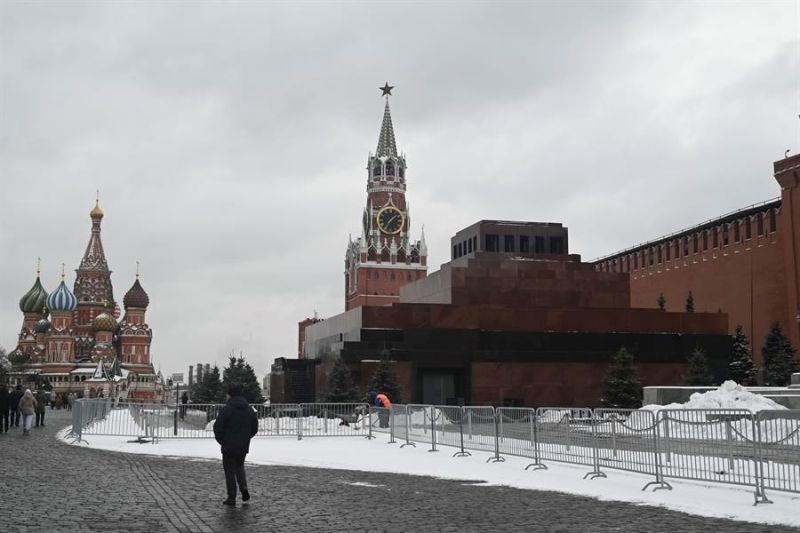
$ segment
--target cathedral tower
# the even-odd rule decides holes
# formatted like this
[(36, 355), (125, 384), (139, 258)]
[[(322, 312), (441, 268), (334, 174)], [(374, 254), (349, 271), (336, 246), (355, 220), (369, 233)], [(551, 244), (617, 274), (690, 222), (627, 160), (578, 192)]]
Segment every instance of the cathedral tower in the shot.
[(392, 87), (387, 84), (381, 89), (386, 98), (383, 119), (375, 154), (370, 154), (367, 161), (367, 200), (362, 216), (361, 237), (348, 242), (345, 260), (345, 310), (367, 305), (372, 306), (383, 306), (399, 300), (399, 290), (402, 285), (426, 276), (427, 270), (427, 250), (423, 230), (420, 240), (414, 241), (410, 239), (411, 222), (409, 205), (406, 198), (406, 154), (398, 154), (389, 104)]
[[(90, 239), (79, 267), (76, 271), (76, 278), (73, 291), (77, 301), (77, 308), (74, 328), (78, 337), (75, 348), (77, 357), (91, 356), (94, 334), (93, 322), (96, 317), (103, 313), (112, 314), (115, 304), (109, 270), (101, 239), (101, 224), (104, 214), (98, 203), (90, 213), (92, 224)], [(104, 321), (103, 326), (109, 326)]]

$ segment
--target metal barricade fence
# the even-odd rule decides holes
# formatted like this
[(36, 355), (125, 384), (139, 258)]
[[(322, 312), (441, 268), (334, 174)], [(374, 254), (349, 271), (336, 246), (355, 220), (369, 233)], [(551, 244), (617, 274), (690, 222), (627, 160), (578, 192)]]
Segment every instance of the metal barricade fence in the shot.
[(757, 440), (753, 415), (749, 410), (739, 409), (663, 409), (658, 412), (659, 447), (664, 477), (708, 481), (740, 485), (753, 486), (757, 493), (760, 489), (757, 481), (756, 456)]
[(431, 410), (433, 423), (432, 429), (436, 434), (436, 442), (441, 445), (459, 448), (459, 450), (453, 454), (454, 458), (472, 455), (465, 450), (464, 435), (464, 422), (465, 416), (464, 409), (459, 406), (432, 406)]
[(301, 437), (301, 429), (300, 420), (303, 414), (301, 405), (296, 404), (272, 404), (268, 405), (254, 405), (259, 421), (259, 428), (257, 436), (297, 436)]
[(463, 406), (464, 416), (464, 422), (463, 426), (465, 434), (464, 437), (465, 448), (476, 451), (486, 451), (494, 453), (496, 458), (498, 455), (497, 429), (498, 427), (494, 408), (490, 406)]
[[(217, 404), (186, 404), (177, 407), (177, 410), (174, 406), (169, 408), (172, 411), (174, 419), (173, 437), (184, 438), (206, 438), (213, 437), (213, 424), (219, 414), (223, 405)], [(162, 435), (163, 438), (170, 435)]]
[(411, 426), (411, 413), (409, 406), (400, 404), (393, 404), (391, 410), (391, 421), (394, 438), (402, 441), (400, 448), (407, 446), (417, 447), (416, 445), (411, 439), (411, 434), (410, 430)]
[(757, 436), (757, 466), (760, 484), (756, 497), (762, 501), (769, 501), (766, 496), (766, 489), (793, 492), (800, 492), (800, 410), (773, 410), (757, 412), (755, 419), (755, 425)]
[(383, 433), (389, 435), (389, 440), (392, 441), (391, 426), (390, 421), (392, 412), (391, 408), (387, 408), (374, 406), (368, 406), (369, 412), (368, 418), (369, 422), (369, 426), (371, 433)]
[(406, 406), (407, 414), (407, 430), (410, 440), (421, 442), (430, 442), (432, 446), (431, 451), (435, 450), (435, 437), (432, 433), (431, 428), (432, 423), (431, 414), (431, 406), (418, 404), (409, 404)]
[(536, 410), (536, 430), (540, 443), (539, 449), (542, 460), (547, 460), (589, 466), (592, 470), (583, 477), (606, 477), (599, 469), (599, 463), (596, 449), (594, 445), (594, 434), (595, 428), (592, 410), (588, 408), (543, 407)]
[(660, 455), (658, 451), (658, 441), (656, 415), (651, 411), (631, 409), (595, 409), (593, 413), (594, 423), (594, 443), (600, 467), (646, 474), (653, 476), (656, 480), (646, 483), (642, 491), (655, 484), (655, 489), (671, 489), (670, 485), (664, 481)]
[(368, 427), (367, 423), (368, 419), (369, 407), (366, 403), (308, 403), (300, 404), (302, 416), (299, 420), (301, 436), (366, 436)]
[(529, 458), (537, 458), (538, 446), (536, 420), (536, 410), (531, 408), (501, 407), (496, 409), (496, 416), (498, 420), (497, 427), (499, 431), (498, 438), (499, 452), (503, 454)]

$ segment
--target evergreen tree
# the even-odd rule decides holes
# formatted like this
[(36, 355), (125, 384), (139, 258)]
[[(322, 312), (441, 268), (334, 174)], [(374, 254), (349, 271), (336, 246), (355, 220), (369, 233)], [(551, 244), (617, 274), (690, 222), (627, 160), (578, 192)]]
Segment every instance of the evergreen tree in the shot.
[(191, 393), (193, 403), (203, 404), (208, 403), (222, 403), (225, 399), (225, 395), (220, 377), (219, 369), (216, 365), (208, 372), (204, 372), (201, 379), (193, 385)]
[(612, 358), (612, 362), (605, 376), (601, 403), (603, 407), (612, 408), (639, 408), (642, 404), (642, 388), (636, 374), (633, 355), (623, 346)]
[(336, 360), (328, 380), (328, 391), (325, 397), (325, 402), (336, 403), (341, 403), (356, 402), (360, 400), (360, 395), (358, 389), (355, 385), (350, 370), (346, 364), (340, 356)]
[(661, 292), (657, 300), (657, 303), (660, 310), (665, 310), (665, 306), (666, 300), (663, 294), (663, 292)]
[(764, 384), (767, 386), (787, 386), (790, 382), (792, 373), (797, 371), (797, 361), (794, 360), (794, 350), (789, 341), (783, 334), (778, 323), (775, 322), (766, 338), (762, 352), (764, 364)]
[(402, 403), (402, 389), (398, 383), (396, 373), (387, 356), (381, 359), (371, 381), (370, 389), (378, 392), (382, 392), (386, 394), (391, 402), (396, 403)]
[(694, 300), (693, 295), (691, 290), (690, 290), (687, 297), (686, 302), (686, 307), (685, 305), (686, 312), (694, 312)]
[(260, 404), (264, 402), (259, 383), (252, 366), (245, 362), (242, 356), (239, 357), (229, 356), (229, 365), (224, 369), (222, 382), (223, 390), (227, 390), (230, 385), (235, 383), (241, 385), (244, 397), (250, 404)]
[(708, 367), (708, 360), (704, 351), (700, 347), (696, 347), (692, 353), (688, 360), (688, 367), (686, 375), (684, 377), (684, 384), (692, 386), (711, 386), (715, 383)]
[(729, 378), (741, 385), (751, 385), (755, 384), (755, 378), (757, 371), (754, 364), (748, 338), (743, 332), (741, 325), (737, 325), (735, 332), (729, 364)]

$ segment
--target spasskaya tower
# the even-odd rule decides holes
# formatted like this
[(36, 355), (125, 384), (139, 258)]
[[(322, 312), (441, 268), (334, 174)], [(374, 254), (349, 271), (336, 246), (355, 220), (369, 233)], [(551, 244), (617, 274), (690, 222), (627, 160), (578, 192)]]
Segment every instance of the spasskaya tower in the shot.
[(399, 300), (399, 290), (402, 285), (427, 276), (427, 250), (423, 228), (419, 240), (413, 242), (410, 238), (411, 221), (409, 205), (406, 198), (406, 154), (398, 155), (389, 104), (389, 97), (393, 88), (386, 83), (381, 89), (386, 100), (382, 124), (375, 154), (369, 154), (367, 165), (367, 199), (362, 218), (361, 236), (348, 242), (345, 260), (345, 309), (349, 310), (361, 306), (383, 306)]

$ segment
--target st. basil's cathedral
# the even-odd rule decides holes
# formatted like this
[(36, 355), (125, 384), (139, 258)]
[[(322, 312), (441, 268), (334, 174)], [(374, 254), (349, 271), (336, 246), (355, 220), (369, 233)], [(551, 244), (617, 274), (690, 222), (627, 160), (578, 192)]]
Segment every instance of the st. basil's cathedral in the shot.
[(17, 346), (9, 355), (9, 360), (16, 363), (19, 377), (23, 382), (38, 374), (40, 384), (45, 380), (51, 384), (56, 395), (74, 394), (85, 397), (96, 397), (156, 399), (163, 395), (163, 378), (153, 370), (150, 350), (152, 332), (145, 319), (149, 298), (137, 277), (123, 298), (124, 314), (121, 321), (119, 308), (114, 297), (111, 275), (101, 239), (101, 224), (104, 214), (98, 202), (90, 213), (92, 225), (90, 239), (78, 269), (72, 292), (67, 286), (62, 269), (62, 280), (54, 292), (48, 294), (43, 286), (38, 272), (33, 286), (20, 300), (19, 307), (24, 316)]

